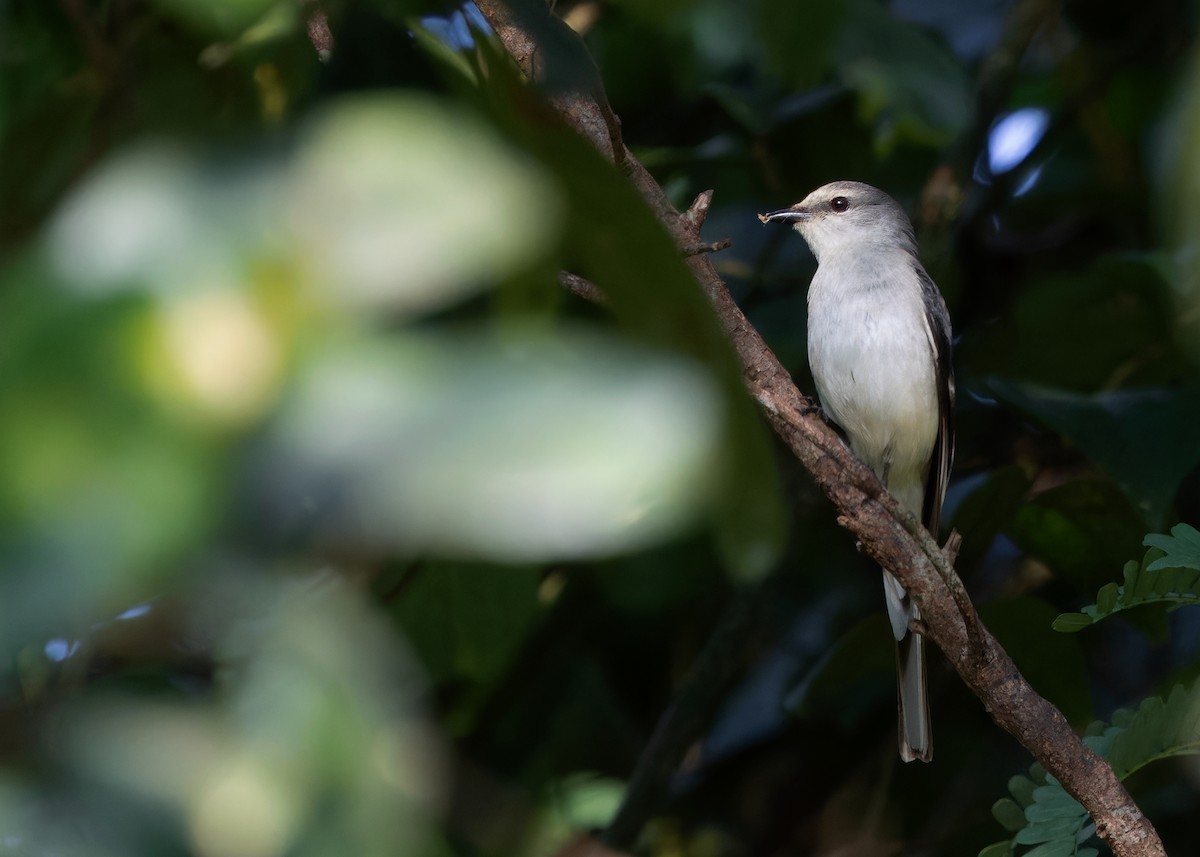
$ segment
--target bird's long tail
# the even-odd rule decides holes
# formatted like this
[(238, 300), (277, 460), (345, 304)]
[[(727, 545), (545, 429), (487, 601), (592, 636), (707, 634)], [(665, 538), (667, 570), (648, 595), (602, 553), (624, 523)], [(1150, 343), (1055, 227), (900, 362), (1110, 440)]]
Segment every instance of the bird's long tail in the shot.
[[(932, 735), (926, 685), (926, 664), (923, 635), (910, 632), (901, 640), (897, 641), (896, 648), (897, 674), (898, 732), (900, 755), (905, 762), (916, 760), (927, 762), (932, 759)], [(914, 614), (919, 617), (919, 612), (914, 609)]]
[(884, 570), (884, 586), (888, 613), (896, 643), (898, 722), (900, 753), (904, 761), (930, 761), (932, 757), (931, 723), (927, 695), (924, 638), (910, 630), (910, 621), (920, 618), (919, 611), (896, 578)]

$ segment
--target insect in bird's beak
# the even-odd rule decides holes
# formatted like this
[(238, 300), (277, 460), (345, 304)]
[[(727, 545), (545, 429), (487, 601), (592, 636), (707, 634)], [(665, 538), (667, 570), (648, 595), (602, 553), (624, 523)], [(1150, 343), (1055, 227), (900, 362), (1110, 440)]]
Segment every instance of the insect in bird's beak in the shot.
[(811, 214), (793, 209), (786, 209), (768, 213), (757, 215), (761, 223), (765, 224), (769, 222), (797, 222), (807, 220), (811, 218)]

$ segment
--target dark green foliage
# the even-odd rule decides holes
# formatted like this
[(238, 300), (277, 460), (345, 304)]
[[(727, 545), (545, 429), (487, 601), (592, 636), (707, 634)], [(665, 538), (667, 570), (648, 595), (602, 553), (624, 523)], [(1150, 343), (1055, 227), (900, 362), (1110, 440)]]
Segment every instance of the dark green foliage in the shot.
[[(1169, 3), (513, 1), (547, 78), (533, 86), (472, 9), (427, 0), (11, 0), (0, 3), (0, 841), (26, 854), (543, 857), (605, 827), (666, 712), (692, 718), (640, 840), (642, 855), (974, 853), (996, 836), (989, 810), (1000, 783), (1029, 762), (935, 654), (931, 658), (935, 761), (927, 767), (895, 763), (894, 661), (876, 570), (745, 394), (742, 371), (670, 234), (626, 176), (560, 121), (549, 100), (605, 89), (627, 145), (679, 208), (714, 189), (704, 239), (733, 245), (709, 257), (753, 325), (811, 393), (805, 364), (805, 287), (816, 264), (795, 233), (756, 220), (834, 178), (867, 180), (894, 195), (913, 216), (924, 261), (945, 294), (954, 323), (959, 432), (945, 521), (965, 538), (957, 565), (981, 615), (1034, 687), (1077, 725), (1127, 705), (1093, 740), (1123, 771), (1174, 855), (1200, 853), (1199, 794), (1166, 757), (1192, 751), (1200, 519), (1200, 89), (1192, 66), (1196, 21)], [(983, 852), (1088, 854), (1089, 823), (1036, 767), (995, 807), (1010, 839)], [(1005, 116), (1044, 117), (1046, 133), (1011, 172), (989, 166), (989, 139)], [(598, 307), (567, 292), (558, 274), (568, 270), (604, 290)], [(333, 51), (318, 56), (308, 33), (325, 12)], [(1137, 707), (1139, 700), (1180, 683), (1194, 691)]]
[(1143, 524), (1160, 525), (1183, 475), (1200, 463), (1200, 451), (1191, 428), (1200, 422), (1200, 387), (1167, 391), (1153, 389), (1097, 394), (1086, 396), (999, 380), (990, 382), (989, 387), (997, 395), (1063, 434), (1107, 471), (1142, 516)]
[(1096, 593), (1096, 602), (1083, 608), (1082, 612), (1062, 614), (1053, 623), (1054, 629), (1065, 632), (1075, 632), (1088, 627), (1118, 612), (1148, 605), (1160, 605), (1162, 609), (1173, 610), (1183, 606), (1200, 604), (1200, 554), (1196, 551), (1200, 543), (1200, 536), (1194, 528), (1181, 524), (1172, 529), (1172, 536), (1148, 534), (1144, 544), (1152, 546), (1141, 562), (1129, 561), (1123, 568), (1123, 584), (1108, 583)]

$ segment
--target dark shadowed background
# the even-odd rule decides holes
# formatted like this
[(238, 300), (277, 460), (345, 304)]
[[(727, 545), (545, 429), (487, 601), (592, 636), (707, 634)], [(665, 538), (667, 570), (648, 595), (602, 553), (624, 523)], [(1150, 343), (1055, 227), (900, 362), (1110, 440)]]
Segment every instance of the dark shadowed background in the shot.
[[(970, 855), (1011, 836), (991, 812), (1032, 761), (933, 654), (931, 682), (936, 753), (932, 765), (901, 765), (896, 755), (893, 658), (876, 571), (742, 392), (738, 367), (670, 240), (617, 169), (561, 125), (545, 99), (602, 82), (629, 146), (681, 208), (713, 188), (706, 239), (733, 241), (712, 260), (749, 317), (806, 392), (805, 290), (815, 264), (798, 235), (756, 220), (835, 178), (883, 187), (912, 213), (926, 266), (944, 292), (955, 326), (959, 448), (943, 526), (964, 536), (958, 568), (988, 624), (1032, 683), (1080, 729), (1183, 685), (1194, 723), (1151, 744), (1128, 785), (1174, 855), (1200, 854), (1200, 621), (1194, 580), (1162, 605), (1133, 609), (1072, 634), (1050, 627), (1146, 556), (1145, 536), (1200, 522), (1200, 86), (1194, 2), (589, 0), (552, 6), (582, 42), (521, 0), (545, 46), (546, 84), (531, 92), (475, 8), (387, 0), (0, 0), (0, 854), (29, 855), (550, 855), (610, 821), (657, 722), (681, 691), (696, 732), (635, 850), (648, 855)], [(596, 307), (560, 286), (562, 269), (592, 280), (610, 299)], [(334, 45), (320, 57), (308, 33), (325, 19)], [(1071, 847), (1037, 856), (1096, 853), (1086, 826)]]

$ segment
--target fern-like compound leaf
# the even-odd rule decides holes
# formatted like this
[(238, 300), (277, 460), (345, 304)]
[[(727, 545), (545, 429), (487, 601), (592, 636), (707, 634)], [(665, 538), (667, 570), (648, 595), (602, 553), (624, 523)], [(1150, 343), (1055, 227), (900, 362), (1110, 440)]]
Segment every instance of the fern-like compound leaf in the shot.
[(1065, 613), (1056, 618), (1051, 627), (1061, 632), (1077, 632), (1121, 611), (1146, 605), (1159, 605), (1168, 611), (1190, 604), (1200, 604), (1200, 533), (1183, 523), (1173, 528), (1171, 535), (1151, 534), (1143, 542), (1151, 547), (1140, 563), (1131, 560), (1123, 567), (1123, 584), (1108, 583), (1097, 592), (1096, 602), (1077, 613)]
[(1180, 567), (1200, 570), (1200, 532), (1188, 525), (1181, 523), (1172, 528), (1171, 535), (1152, 534), (1145, 537), (1143, 544), (1162, 550), (1165, 556), (1150, 565), (1149, 570), (1154, 571), (1167, 567)]
[[(1060, 783), (1036, 763), (1028, 776), (1013, 776), (1008, 784), (1012, 799), (1000, 799), (993, 807), (993, 815), (1014, 836), (1006, 843), (996, 843), (981, 851), (980, 857), (1096, 857), (1098, 850), (1086, 844), (1095, 833), (1082, 806), (1062, 788)], [(1145, 699), (1136, 710), (1120, 710), (1114, 713), (1112, 723), (1094, 722), (1084, 731), (1084, 741), (1091, 749), (1109, 760), (1117, 777), (1123, 779), (1153, 761), (1174, 756), (1200, 754), (1200, 679), (1188, 687), (1176, 686), (1165, 701), (1156, 697)], [(1029, 850), (1018, 849), (1023, 846), (1036, 846)]]

